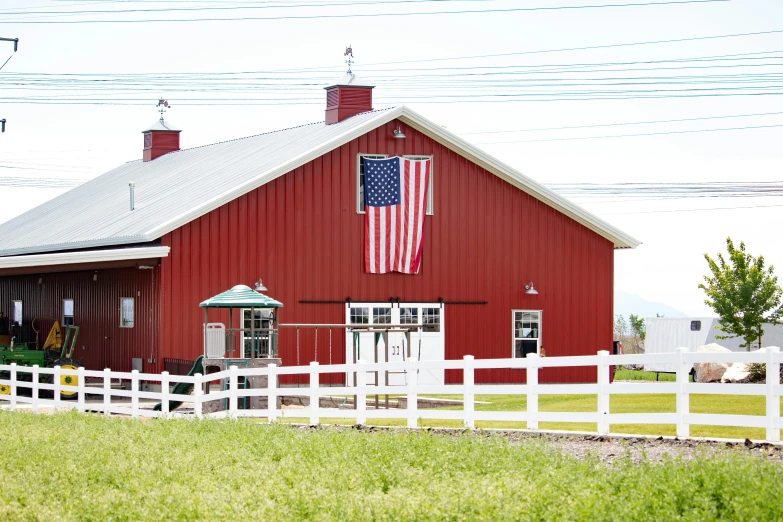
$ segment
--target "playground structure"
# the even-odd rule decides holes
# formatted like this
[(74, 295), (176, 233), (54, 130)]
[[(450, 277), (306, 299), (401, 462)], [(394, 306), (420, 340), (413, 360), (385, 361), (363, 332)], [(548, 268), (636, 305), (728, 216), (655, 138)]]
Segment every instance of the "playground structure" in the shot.
[[(65, 339), (62, 338), (61, 328), (58, 321), (50, 318), (35, 318), (32, 324), (35, 335), (35, 341), (17, 342), (18, 333), (20, 329), (18, 323), (11, 324), (8, 317), (0, 317), (0, 364), (15, 364), (26, 367), (53, 368), (57, 365), (63, 369), (75, 370), (83, 366), (80, 361), (73, 358), (79, 333), (79, 327), (71, 325), (66, 326)], [(54, 321), (42, 346), (40, 345), (39, 336), (40, 323), (41, 319), (48, 319)], [(78, 385), (78, 377), (74, 375), (62, 375), (60, 379), (63, 385)], [(68, 390), (60, 391), (61, 398), (67, 400), (76, 398), (76, 392)], [(41, 375), (41, 383), (52, 384), (53, 375)], [(11, 391), (7, 385), (0, 384), (0, 394), (6, 395)], [(7, 378), (7, 372), (0, 372), (0, 379)], [(24, 374), (29, 378), (31, 374)]]
[[(282, 303), (244, 285), (238, 285), (199, 304), (204, 309), (203, 328), (204, 351), (188, 374), (202, 373), (208, 375), (229, 370), (233, 366), (240, 368), (263, 368), (273, 365), (280, 367), (284, 363), (278, 354), (279, 328), (292, 328), (296, 330), (296, 365), (300, 365), (300, 331), (314, 329), (316, 353), (318, 348), (318, 330), (329, 330), (329, 362), (332, 363), (332, 329), (345, 329), (352, 340), (352, 363), (404, 361), (415, 358), (412, 346), (412, 333), (423, 330), (421, 324), (279, 324), (279, 313)], [(404, 385), (406, 381), (406, 371), (368, 371), (368, 384), (377, 386)], [(240, 377), (238, 385), (241, 390), (268, 388), (267, 376)], [(239, 409), (267, 409), (267, 397), (255, 396), (251, 392), (240, 401)], [(203, 414), (228, 410), (227, 399), (204, 402)], [(227, 391), (230, 385), (228, 378), (208, 382), (202, 393), (209, 394), (211, 390)], [(210, 312), (213, 308), (227, 310), (227, 324), (210, 321)], [(373, 347), (362, 352), (362, 334), (372, 334)], [(390, 335), (402, 335), (402, 346), (390, 346)], [(172, 393), (183, 394), (190, 393), (192, 387), (183, 384)], [(345, 373), (346, 381), (357, 383), (356, 371)], [(381, 407), (380, 396), (375, 395), (375, 408)], [(389, 408), (389, 395), (386, 393), (383, 407)], [(297, 375), (297, 387), (301, 385), (301, 376)], [(279, 408), (284, 395), (277, 398)], [(171, 410), (180, 404), (170, 403)]]

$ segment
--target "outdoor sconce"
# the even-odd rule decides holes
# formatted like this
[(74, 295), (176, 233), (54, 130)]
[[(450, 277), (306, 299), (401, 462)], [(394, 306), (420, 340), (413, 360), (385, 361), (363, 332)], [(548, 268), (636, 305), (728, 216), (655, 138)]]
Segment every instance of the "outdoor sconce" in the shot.
[(40, 287), (43, 283), (43, 279), (42, 275), (40, 275), (37, 283)]
[(399, 127), (393, 131), (393, 137), (396, 139), (405, 139), (406, 137), (406, 135), (402, 132), (400, 128)]
[(92, 279), (95, 283), (98, 279), (98, 275), (96, 270), (93, 275)]
[(534, 288), (533, 282), (528, 283), (530, 284), (525, 285), (526, 294), (529, 295), (537, 295), (538, 291)]
[(268, 288), (265, 287), (262, 282), (261, 278), (259, 278), (259, 280), (255, 283), (254, 287), (255, 291), (261, 292), (264, 291), (268, 291)]

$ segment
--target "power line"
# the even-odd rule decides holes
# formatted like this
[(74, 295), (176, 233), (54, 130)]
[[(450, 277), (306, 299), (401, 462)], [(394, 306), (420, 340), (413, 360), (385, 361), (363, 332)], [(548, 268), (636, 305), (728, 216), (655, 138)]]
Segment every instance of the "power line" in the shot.
[(519, 143), (545, 142), (562, 141), (583, 140), (613, 138), (636, 137), (646, 136), (665, 135), (670, 135), (694, 133), (745, 130), (783, 127), (783, 123), (782, 124), (767, 125), (708, 129), (687, 130), (677, 131), (666, 131), (646, 133), (626, 134), (595, 136), (555, 138), (528, 140), (518, 140), (495, 142), (477, 142), (476, 145), (502, 144)]
[(663, 5), (701, 4), (723, 2), (728, 2), (732, 0), (669, 0), (661, 2), (649, 2), (571, 6), (489, 9), (413, 12), (379, 13), (358, 13), (307, 15), (294, 15), (259, 17), (207, 18), (198, 18), (140, 19), (122, 20), (110, 19), (88, 20), (35, 20), (7, 21), (8, 24), (76, 24), (109, 23), (142, 23), (165, 22), (200, 22), (223, 21), (260, 21), (283, 20), (327, 19), (390, 17), (423, 16), (461, 14), (476, 14), (499, 13), (543, 11), (576, 10), (635, 7)]
[(459, 134), (466, 135), (493, 134), (510, 133), (519, 133), (545, 131), (606, 127), (653, 124), (695, 121), (734, 118), (755, 117), (775, 115), (782, 115), (783, 111), (778, 112), (756, 113), (745, 114), (726, 115), (660, 120), (653, 120), (630, 122), (613, 123), (555, 127), (533, 128), (513, 130), (483, 131), (469, 132)]
[(764, 208), (783, 207), (783, 204), (775, 204), (771, 205), (738, 206), (732, 207), (721, 207), (703, 208), (697, 209), (693, 208), (689, 209), (673, 209), (663, 210), (641, 211), (623, 212), (601, 213), (601, 215), (617, 215), (640, 214), (663, 213), (688, 212), (710, 211), (723, 210), (753, 209)]

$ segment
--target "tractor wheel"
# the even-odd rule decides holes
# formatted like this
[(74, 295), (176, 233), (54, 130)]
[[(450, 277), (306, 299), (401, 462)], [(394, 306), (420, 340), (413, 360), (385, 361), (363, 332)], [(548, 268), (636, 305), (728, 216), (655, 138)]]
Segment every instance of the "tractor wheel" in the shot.
[[(63, 369), (72, 370), (76, 370), (84, 365), (73, 359), (57, 359), (52, 363), (51, 367), (59, 366)], [(78, 377), (75, 375), (61, 375), (60, 380), (60, 385), (77, 386), (78, 384)], [(63, 390), (59, 393), (62, 400), (74, 400), (78, 398), (78, 392), (69, 390), (67, 391)], [(53, 384), (54, 375), (47, 375), (47, 381), (49, 384)]]

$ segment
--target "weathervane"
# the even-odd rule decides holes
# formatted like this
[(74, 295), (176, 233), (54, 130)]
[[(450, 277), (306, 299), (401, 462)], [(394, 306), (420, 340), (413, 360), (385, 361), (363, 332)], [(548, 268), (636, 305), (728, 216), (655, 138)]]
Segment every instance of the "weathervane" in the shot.
[(351, 66), (354, 62), (351, 45), (349, 43), (349, 45), (346, 49), (344, 56), (347, 57), (345, 61), (345, 62), (348, 66), (348, 74), (352, 73), (351, 68)]
[(161, 97), (157, 105), (158, 109), (158, 111), (160, 114), (160, 121), (163, 122), (164, 120), (163, 115), (170, 106), (167, 100), (165, 100)]

